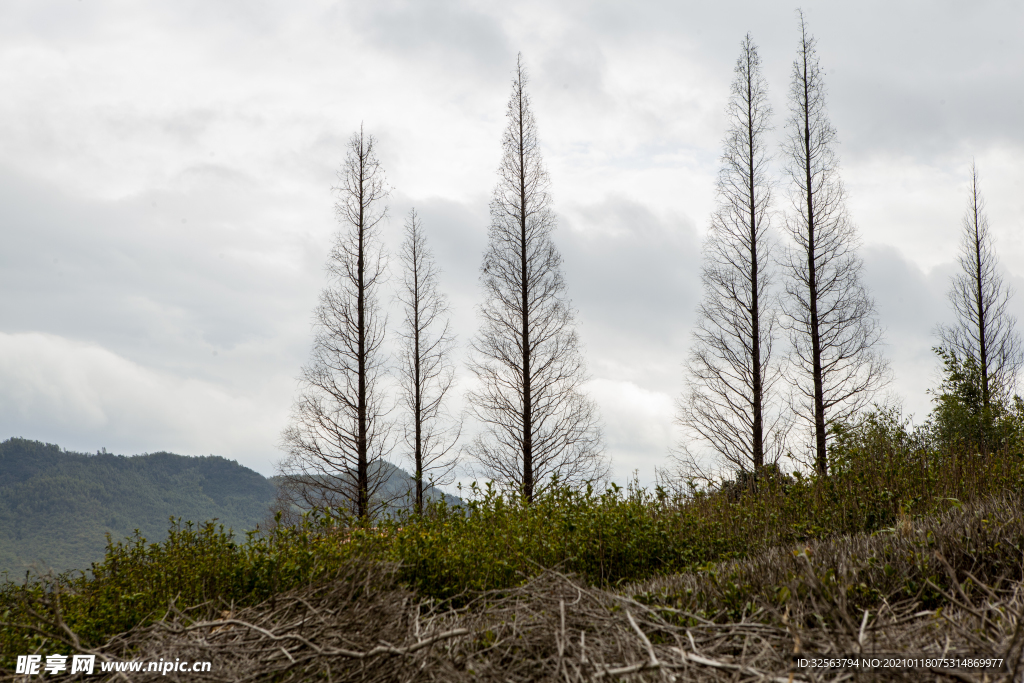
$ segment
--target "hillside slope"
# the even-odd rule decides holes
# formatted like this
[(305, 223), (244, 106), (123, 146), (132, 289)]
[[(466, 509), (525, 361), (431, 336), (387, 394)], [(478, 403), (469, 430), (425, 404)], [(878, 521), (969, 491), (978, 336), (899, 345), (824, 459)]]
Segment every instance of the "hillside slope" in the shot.
[(256, 472), (219, 456), (188, 457), (163, 452), (129, 457), (105, 453), (87, 454), (64, 451), (55, 445), (15, 438), (0, 443), (0, 574), (6, 571), (15, 579), (29, 569), (46, 570), (87, 569), (91, 562), (102, 559), (106, 533), (119, 540), (138, 529), (146, 538), (155, 541), (165, 538), (170, 516), (198, 522), (215, 518), (240, 535), (262, 521), (277, 492), (274, 484)]
[[(277, 477), (266, 478), (251, 469), (219, 456), (184, 456), (163, 452), (128, 457), (108, 453), (86, 454), (62, 450), (59, 446), (15, 437), (0, 443), (0, 578), (21, 579), (26, 571), (85, 569), (103, 557), (107, 533), (116, 541), (132, 535), (137, 528), (150, 543), (165, 539), (171, 517), (198, 523), (215, 519), (244, 540), (244, 533), (267, 521), (277, 493)], [(414, 488), (410, 474), (385, 461), (386, 481), (380, 494), (400, 508), (410, 503), (406, 494)], [(459, 504), (459, 499), (428, 487), (427, 497), (433, 499), (443, 495), (449, 504)]]

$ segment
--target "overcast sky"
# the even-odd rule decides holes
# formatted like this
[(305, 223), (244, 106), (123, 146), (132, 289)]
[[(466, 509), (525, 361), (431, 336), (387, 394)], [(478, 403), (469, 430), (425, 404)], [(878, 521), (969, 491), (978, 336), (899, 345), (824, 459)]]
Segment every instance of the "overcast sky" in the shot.
[[(700, 292), (700, 243), (712, 212), (728, 95), (741, 40), (748, 30), (759, 47), (775, 113), (776, 139), (784, 132), (790, 74), (799, 36), (795, 5), (777, 2), (490, 2), (411, 0), (407, 2), (103, 2), (96, 0), (7, 0), (0, 10), (0, 438), (23, 436), (82, 451), (216, 453), (270, 475), (311, 340), (311, 312), (325, 283), (324, 265), (336, 226), (332, 190), (351, 135), (361, 124), (379, 140), (379, 157), (393, 188), (384, 241), (397, 247), (404, 217), (414, 205), (423, 219), (454, 309), (454, 328), (463, 344), (477, 331), (478, 277), (516, 53), (522, 52), (559, 223), (554, 238), (561, 252), (616, 480), (636, 471), (647, 484), (677, 438), (672, 422)], [(893, 391), (919, 420), (926, 415), (937, 376), (933, 329), (950, 318), (946, 294), (956, 255), (971, 160), (976, 160), (1002, 267), (1017, 292), (1024, 290), (1024, 15), (1021, 2), (811, 2), (803, 7), (824, 71), (850, 213), (861, 234), (865, 282), (875, 299), (894, 373)], [(1017, 294), (1011, 309), (1024, 317), (1024, 294)]]

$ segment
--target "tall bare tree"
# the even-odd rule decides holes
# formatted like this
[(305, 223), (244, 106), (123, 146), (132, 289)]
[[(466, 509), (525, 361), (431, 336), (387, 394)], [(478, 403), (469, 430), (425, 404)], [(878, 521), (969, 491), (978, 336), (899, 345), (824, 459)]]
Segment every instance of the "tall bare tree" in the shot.
[(977, 166), (972, 162), (968, 207), (962, 220), (963, 231), (958, 262), (963, 270), (953, 278), (949, 298), (957, 318), (956, 325), (938, 327), (938, 333), (945, 350), (952, 352), (962, 361), (969, 360), (978, 367), (983, 410), (988, 409), (994, 398), (1007, 398), (1014, 390), (1024, 355), (1019, 337), (1015, 330), (1015, 319), (1007, 310), (1012, 291), (1004, 282), (998, 268), (998, 261), (979, 185)]
[(793, 69), (789, 100), (788, 140), (784, 143), (792, 207), (785, 224), (793, 242), (787, 265), (786, 314), (796, 368), (794, 405), (798, 414), (812, 425), (814, 436), (814, 467), (821, 476), (827, 474), (827, 430), (832, 422), (846, 418), (867, 404), (888, 378), (888, 367), (879, 350), (882, 332), (876, 318), (873, 303), (860, 281), (862, 264), (855, 251), (859, 241), (845, 206), (846, 193), (840, 179), (835, 151), (836, 132), (827, 118), (823, 76), (813, 38), (808, 35), (802, 11), (800, 15), (800, 43)]
[(293, 408), (292, 423), (281, 435), (287, 456), (279, 466), (288, 493), (304, 506), (342, 508), (366, 519), (381, 502), (375, 495), (383, 484), (389, 427), (380, 381), (385, 371), (381, 347), (386, 332), (377, 296), (387, 263), (377, 228), (386, 216), (388, 188), (375, 151), (376, 140), (361, 129), (350, 139), (346, 161), (338, 179), (336, 212), (341, 226), (327, 264), (330, 285), (324, 289), (314, 315), (315, 336), (311, 356), (301, 373), (301, 392)]
[(602, 475), (605, 470), (596, 406), (581, 391), (587, 375), (574, 326), (574, 312), (566, 297), (560, 255), (550, 237), (556, 223), (548, 191), (549, 177), (542, 164), (536, 126), (526, 89), (526, 73), (520, 55), (512, 85), (498, 181), (490, 206), (491, 222), (481, 275), (486, 300), (480, 308), (482, 326), (472, 345), (470, 368), (479, 382), (479, 388), (468, 393), (469, 411), (483, 424), (484, 430), (466, 450), (483, 468), (484, 473), (519, 491), (530, 501), (553, 474), (566, 484)]
[[(704, 246), (703, 281), (704, 293), (687, 367), (687, 387), (679, 404), (678, 423), (712, 448), (722, 460), (740, 471), (756, 471), (779, 460), (785, 447), (786, 419), (775, 391), (782, 369), (772, 353), (777, 321), (777, 297), (773, 290), (771, 215), (772, 187), (765, 134), (770, 130), (771, 109), (757, 51), (749, 34), (743, 40), (727, 109), (730, 126), (726, 135), (717, 187), (718, 202)], [(688, 444), (683, 444), (683, 456), (697, 462)]]
[(401, 342), (398, 355), (399, 377), (402, 390), (400, 399), (405, 408), (404, 439), (409, 450), (414, 472), (416, 513), (423, 512), (424, 477), (429, 475), (434, 484), (448, 483), (457, 461), (453, 449), (461, 431), (461, 424), (452, 419), (445, 409), (445, 399), (454, 382), (455, 372), (449, 357), (455, 340), (451, 334), (447, 300), (438, 290), (438, 268), (428, 247), (422, 225), (416, 211), (412, 208), (405, 225), (405, 238), (399, 255), (403, 268), (397, 296), (404, 312), (404, 321), (399, 333)]

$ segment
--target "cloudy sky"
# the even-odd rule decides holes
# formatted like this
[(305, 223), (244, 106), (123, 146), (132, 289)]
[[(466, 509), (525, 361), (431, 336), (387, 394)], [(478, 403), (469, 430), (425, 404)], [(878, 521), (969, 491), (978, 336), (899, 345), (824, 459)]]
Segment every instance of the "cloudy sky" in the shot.
[[(349, 137), (361, 124), (379, 140), (380, 159), (393, 189), (384, 241), (397, 247), (404, 215), (415, 205), (429, 233), (462, 343), (475, 334), (479, 269), (515, 54), (523, 53), (559, 223), (556, 235), (591, 374), (590, 390), (600, 406), (615, 478), (650, 482), (675, 439), (674, 408), (700, 293), (700, 245), (714, 202), (726, 103), (741, 39), (749, 31), (760, 50), (775, 112), (776, 138), (784, 132), (790, 72), (798, 41), (796, 5), (776, 2), (521, 2), (506, 4), (451, 0), (332, 2), (12, 0), (0, 4), (0, 439), (21, 435), (79, 451), (217, 453), (270, 475), (311, 339), (311, 312), (325, 283), (323, 268), (335, 229), (332, 189)], [(1024, 291), (1024, 84), (1024, 5), (1014, 2), (914, 2), (808, 3), (804, 8), (824, 69), (851, 215), (861, 233), (865, 280), (876, 301), (895, 377), (892, 390), (918, 419), (929, 411), (927, 388), (936, 384), (933, 327), (949, 319), (946, 291), (954, 267), (970, 161), (976, 159), (1003, 269), (1018, 293)], [(1011, 306), (1024, 319), (1024, 292)]]

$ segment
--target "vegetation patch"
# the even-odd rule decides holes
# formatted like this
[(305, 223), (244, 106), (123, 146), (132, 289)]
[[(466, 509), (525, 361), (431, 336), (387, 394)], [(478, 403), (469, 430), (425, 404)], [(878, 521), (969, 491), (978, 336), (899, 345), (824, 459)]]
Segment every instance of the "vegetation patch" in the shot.
[[(419, 596), (403, 580), (399, 565), (349, 558), (321, 581), (276, 594), (250, 606), (204, 603), (187, 607), (173, 600), (159, 618), (91, 646), (80, 640), (56, 606), (61, 599), (55, 591), (37, 593), (32, 611), (50, 616), (36, 625), (50, 637), (42, 651), (58, 648), (95, 654), (98, 661), (155, 660), (170, 653), (189, 661), (211, 661), (215, 667), (199, 680), (493, 681), (678, 680), (797, 680), (839, 680), (841, 672), (810, 671), (794, 662), (794, 655), (829, 657), (909, 652), (934, 658), (983, 657), (1003, 660), (986, 680), (1016, 680), (1022, 663), (1024, 598), (1020, 559), (1024, 541), (1024, 522), (1018, 514), (1021, 498), (1002, 498), (953, 509), (939, 516), (906, 522), (890, 530), (755, 552), (744, 560), (716, 563), (691, 571), (613, 588), (595, 587), (580, 577), (546, 569), (515, 588), (466, 594), (461, 604)], [(982, 680), (970, 672), (936, 667), (874, 672), (878, 680), (959, 680)], [(170, 681), (198, 674), (170, 673)]]
[[(579, 676), (589, 677), (652, 660), (636, 628), (652, 643), (657, 661), (689, 666), (673, 648), (760, 671), (781, 671), (798, 637), (803, 647), (835, 652), (854, 645), (911, 646), (913, 638), (950, 637), (957, 647), (1010, 647), (1016, 617), (1024, 538), (1020, 492), (1024, 460), (1009, 447), (983, 457), (966, 449), (923, 448), (893, 416), (881, 412), (836, 435), (829, 477), (792, 478), (769, 472), (710, 490), (648, 491), (635, 486), (600, 491), (552, 485), (530, 504), (492, 489), (472, 489), (465, 505), (430, 504), (423, 516), (404, 513), (372, 523), (321, 512), (308, 514), (298, 526), (281, 525), (238, 539), (220, 525), (175, 523), (162, 543), (150, 543), (140, 536), (108, 544), (105, 559), (86, 573), (39, 577), (0, 587), (0, 668), (13, 675), (16, 654), (93, 652), (119, 658), (179, 635), (184, 643), (203, 630), (193, 626), (244, 613), (243, 621), (276, 635), (344, 617), (287, 611), (344, 593), (363, 606), (381, 600), (394, 607), (394, 633), (375, 622), (360, 636), (351, 634), (347, 652), (408, 663), (446, 660), (443, 671), (514, 671), (524, 681), (533, 666), (541, 678), (574, 656)], [(383, 665), (343, 668), (342, 643), (290, 639), (282, 663), (251, 670), (301, 677), (330, 664), (332, 677), (369, 675)], [(771, 655), (750, 659), (756, 642), (742, 640), (772, 628)], [(735, 646), (711, 646), (715, 630), (742, 624)], [(596, 605), (606, 605), (609, 622), (583, 626)], [(421, 647), (421, 654), (373, 651), (383, 638), (395, 648)], [(987, 634), (979, 642), (953, 638), (959, 627)], [(306, 664), (290, 668), (294, 648), (310, 647)], [(456, 629), (470, 630), (421, 646), (417, 644)], [(564, 641), (549, 629), (567, 619)]]

